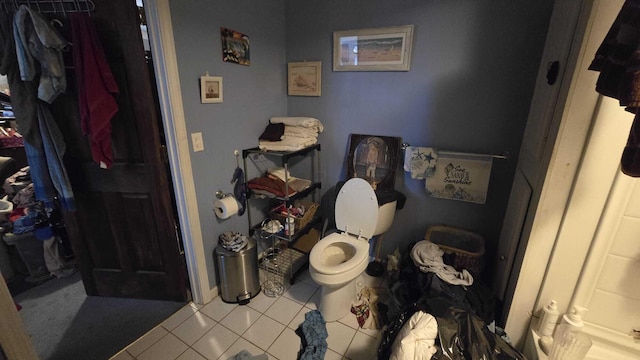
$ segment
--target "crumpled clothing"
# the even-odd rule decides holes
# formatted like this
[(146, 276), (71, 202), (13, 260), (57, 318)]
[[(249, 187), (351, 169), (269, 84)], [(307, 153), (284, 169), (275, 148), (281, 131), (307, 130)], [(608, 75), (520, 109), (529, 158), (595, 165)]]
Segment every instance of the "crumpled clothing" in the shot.
[[(25, 5), (21, 5), (14, 16), (14, 35), (16, 46), (16, 52), (22, 80), (31, 81), (40, 73), (40, 80), (38, 90), (38, 98), (48, 103), (52, 103), (58, 95), (66, 91), (66, 72), (62, 52), (70, 44), (52, 27), (50, 23), (39, 14)], [(36, 62), (40, 63), (40, 69), (36, 68)]]
[(305, 320), (295, 332), (299, 334), (300, 328), (303, 334), (302, 344), (303, 352), (299, 358), (301, 360), (323, 360), (328, 346), (326, 340), (328, 336), (328, 333), (326, 329), (326, 323), (319, 310), (313, 310), (305, 313)]
[(248, 187), (253, 190), (261, 190), (266, 191), (276, 196), (280, 197), (291, 196), (297, 193), (294, 189), (288, 186), (280, 179), (274, 178), (267, 176), (257, 178), (251, 179), (247, 184)]
[(29, 166), (25, 166), (4, 180), (3, 189), (6, 195), (12, 195), (16, 193), (16, 187), (21, 187), (25, 183), (30, 183), (31, 179)]
[(360, 328), (371, 329), (380, 329), (382, 326), (382, 322), (378, 311), (379, 293), (380, 288), (365, 287), (360, 290), (356, 301), (352, 304), (351, 311), (356, 317)]
[(229, 231), (225, 232), (219, 236), (219, 245), (223, 247), (224, 249), (235, 252), (239, 252), (241, 250), (246, 246), (248, 242), (248, 238), (244, 234), (237, 232)]
[(234, 195), (239, 205), (238, 215), (241, 216), (243, 215), (246, 209), (247, 201), (247, 187), (245, 181), (245, 176), (243, 170), (239, 167), (237, 167), (232, 178), (231, 183), (235, 182), (234, 187)]
[(48, 239), (54, 235), (50, 226), (48, 217), (41, 203), (36, 203), (35, 205), (29, 208), (25, 215), (14, 221), (12, 232), (17, 235), (29, 232), (34, 232), (34, 234), (38, 239), (43, 240)]
[(429, 360), (437, 351), (435, 344), (435, 340), (438, 336), (438, 326), (436, 318), (430, 314), (420, 311), (416, 311), (402, 327), (392, 345), (392, 352), (389, 360)]
[(237, 354), (228, 359), (229, 360), (268, 360), (268, 355), (266, 354), (262, 354), (254, 356), (246, 350), (242, 350)]
[(16, 193), (14, 197), (11, 200), (15, 207), (19, 208), (23, 208), (30, 207), (36, 202), (35, 195), (35, 190), (34, 185), (35, 184), (31, 183)]
[(454, 267), (445, 264), (442, 258), (444, 252), (440, 249), (438, 245), (424, 239), (423, 241), (417, 242), (412, 249), (410, 255), (415, 265), (423, 272), (433, 272), (441, 279), (453, 285), (469, 285), (473, 284), (473, 277), (465, 268), (459, 273)]

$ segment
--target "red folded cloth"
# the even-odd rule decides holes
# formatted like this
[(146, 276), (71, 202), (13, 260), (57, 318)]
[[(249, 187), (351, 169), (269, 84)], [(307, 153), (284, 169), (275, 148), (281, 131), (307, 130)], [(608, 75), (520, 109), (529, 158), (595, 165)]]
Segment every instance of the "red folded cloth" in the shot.
[[(279, 197), (292, 196), (297, 192), (286, 185), (282, 180), (265, 176), (263, 177), (255, 178), (249, 181), (247, 185), (250, 189), (255, 189), (267, 191)], [(285, 190), (287, 192), (285, 195)]]

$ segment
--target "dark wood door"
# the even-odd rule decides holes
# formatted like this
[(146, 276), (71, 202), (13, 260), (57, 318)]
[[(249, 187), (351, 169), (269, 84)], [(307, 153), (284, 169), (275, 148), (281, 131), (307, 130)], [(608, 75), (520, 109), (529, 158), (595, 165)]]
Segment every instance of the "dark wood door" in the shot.
[(67, 143), (65, 161), (76, 199), (77, 211), (66, 213), (64, 218), (69, 236), (88, 295), (174, 300), (188, 300), (189, 296), (186, 268), (176, 219), (168, 166), (164, 154), (159, 113), (155, 94), (154, 79), (145, 55), (140, 28), (140, 17), (134, 0), (122, 1), (94, 0), (95, 10), (92, 15), (101, 42), (120, 91), (117, 101), (120, 110), (112, 120), (112, 143), (114, 162), (110, 169), (101, 169), (92, 159), (88, 139), (82, 134), (78, 114), (74, 70), (72, 65), (67, 68), (68, 91), (55, 101), (53, 108), (54, 114), (59, 122)]

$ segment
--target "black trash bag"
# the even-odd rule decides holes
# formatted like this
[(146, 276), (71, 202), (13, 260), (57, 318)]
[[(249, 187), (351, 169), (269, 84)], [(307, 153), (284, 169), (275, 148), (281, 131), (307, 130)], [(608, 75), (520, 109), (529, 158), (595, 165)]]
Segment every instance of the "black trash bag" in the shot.
[(423, 298), (420, 302), (413, 304), (396, 316), (383, 332), (381, 341), (378, 350), (378, 360), (389, 359), (392, 354), (392, 345), (403, 326), (416, 311), (423, 311), (434, 316), (438, 323), (438, 336), (436, 340), (438, 351), (432, 356), (432, 360), (527, 360), (524, 356), (499, 336), (491, 332), (483, 320), (471, 312), (450, 305), (448, 299), (440, 298)]
[(419, 270), (408, 255), (414, 244), (410, 244), (406, 253), (401, 259), (396, 277), (390, 281), (389, 317), (391, 321), (386, 325), (378, 350), (378, 359), (389, 359), (395, 339), (405, 323), (418, 311), (423, 311), (434, 316), (438, 323), (438, 336), (435, 340), (439, 350), (431, 359), (444, 360), (480, 360), (527, 359), (499, 336), (490, 331), (487, 325), (494, 320), (494, 300), (492, 292), (487, 286), (476, 280), (473, 285), (464, 287), (447, 283), (430, 272), (425, 273)]

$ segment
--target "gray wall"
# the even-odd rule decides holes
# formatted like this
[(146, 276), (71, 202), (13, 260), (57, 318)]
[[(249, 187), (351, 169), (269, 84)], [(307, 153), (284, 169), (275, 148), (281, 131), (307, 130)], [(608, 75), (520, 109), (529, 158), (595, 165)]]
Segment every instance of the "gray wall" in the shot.
[[(347, 147), (350, 133), (397, 136), (414, 146), (432, 146), (445, 150), (499, 154), (506, 152), (511, 154), (509, 160), (494, 161), (487, 203), (483, 205), (432, 198), (425, 195), (424, 181), (414, 180), (407, 173), (399, 172), (395, 187), (408, 197), (405, 208), (397, 212), (395, 223), (383, 239), (382, 253), (388, 253), (411, 242), (423, 239), (428, 226), (434, 224), (450, 224), (476, 231), (485, 237), (490, 255), (498, 239), (535, 81), (553, 1), (503, 0), (499, 1), (355, 0), (324, 0), (306, 1), (286, 0), (286, 33), (287, 61), (320, 60), (323, 66), (322, 96), (316, 98), (288, 97), (288, 112), (290, 116), (314, 116), (324, 123), (326, 130), (321, 139), (325, 164), (325, 182), (330, 185), (345, 177)], [(414, 24), (413, 54), (410, 72), (332, 72), (332, 31)]]
[[(247, 231), (246, 216), (219, 221), (211, 211), (215, 190), (232, 191), (230, 181), (235, 165), (233, 150), (257, 145), (257, 138), (271, 116), (309, 116), (321, 119), (326, 131), (321, 135), (323, 192), (345, 177), (349, 133), (396, 136), (413, 145), (425, 145), (450, 150), (484, 153), (511, 153), (510, 160), (495, 160), (487, 203), (483, 205), (429, 198), (425, 194), (423, 181), (414, 180), (399, 170), (395, 188), (407, 195), (406, 207), (398, 212), (395, 223), (383, 240), (383, 254), (422, 238), (428, 225), (442, 223), (460, 226), (477, 232), (486, 237), (490, 253), (499, 235), (551, 10), (552, 1), (505, 0), (495, 1), (461, 0), (457, 1), (421, 0), (322, 0), (217, 1), (170, 0), (188, 133), (202, 131), (206, 151), (191, 154), (211, 284), (215, 285), (212, 253), (219, 234), (228, 230)], [(414, 24), (413, 55), (410, 72), (332, 72), (332, 31)], [(286, 62), (303, 60), (323, 62), (322, 97), (289, 97), (286, 93)], [(251, 43), (251, 67), (222, 62), (219, 27), (227, 27), (249, 35)], [(224, 78), (224, 104), (200, 104), (198, 77), (206, 72)]]
[[(215, 286), (215, 270), (212, 254), (220, 234), (225, 231), (236, 231), (247, 232), (246, 216), (219, 220), (212, 211), (216, 191), (232, 192), (234, 186), (230, 183), (237, 162), (232, 150), (257, 146), (257, 139), (272, 116), (286, 116), (286, 80), (284, 1), (252, 1), (248, 0), (216, 1), (171, 0), (170, 5), (187, 129), (188, 133), (202, 132), (205, 150), (191, 155), (195, 185), (211, 287)], [(251, 66), (244, 66), (222, 61), (220, 27), (226, 27), (248, 35), (250, 40)], [(223, 103), (211, 104), (200, 104), (200, 78), (207, 70), (211, 76), (223, 76)]]

